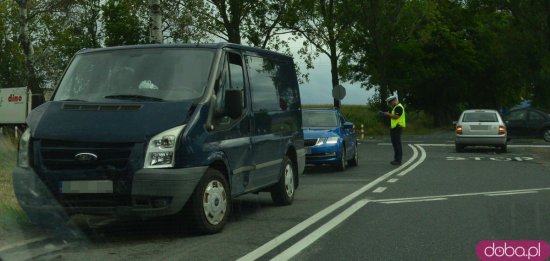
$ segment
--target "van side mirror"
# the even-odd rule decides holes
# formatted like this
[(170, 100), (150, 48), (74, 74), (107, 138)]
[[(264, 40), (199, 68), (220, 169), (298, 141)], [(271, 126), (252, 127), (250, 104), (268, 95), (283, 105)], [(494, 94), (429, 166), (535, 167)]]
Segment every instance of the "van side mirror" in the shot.
[(225, 92), (225, 110), (228, 116), (233, 119), (239, 118), (242, 115), (243, 111), (242, 105), (243, 103), (243, 94), (242, 90), (236, 89), (227, 89)]

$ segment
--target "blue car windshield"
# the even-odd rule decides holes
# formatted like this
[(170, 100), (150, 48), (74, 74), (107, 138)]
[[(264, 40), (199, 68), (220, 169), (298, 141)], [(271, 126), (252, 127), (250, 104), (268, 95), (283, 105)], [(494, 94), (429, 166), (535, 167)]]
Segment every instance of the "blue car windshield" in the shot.
[(338, 125), (338, 120), (335, 112), (333, 111), (304, 111), (302, 112), (303, 126), (306, 127), (337, 127)]
[(170, 48), (146, 48), (142, 49), (114, 50), (87, 53), (77, 55), (69, 67), (61, 82), (53, 100), (80, 100), (94, 102), (116, 102), (122, 100), (171, 101), (190, 100), (196, 99), (202, 96), (207, 84), (214, 55), (213, 51), (209, 50)]

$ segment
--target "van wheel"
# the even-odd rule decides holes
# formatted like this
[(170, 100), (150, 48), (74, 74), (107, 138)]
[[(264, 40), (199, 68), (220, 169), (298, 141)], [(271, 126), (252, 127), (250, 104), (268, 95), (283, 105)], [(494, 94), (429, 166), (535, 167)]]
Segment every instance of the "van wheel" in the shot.
[(348, 161), (348, 164), (351, 166), (357, 166), (358, 164), (358, 156), (359, 152), (358, 151), (358, 146), (356, 142), (355, 145), (354, 154), (352, 159)]
[(220, 232), (227, 222), (231, 208), (231, 198), (228, 183), (222, 173), (215, 169), (209, 168), (195, 189), (195, 190), (188, 203), (187, 210), (182, 212), (182, 214), (192, 213), (192, 219), (193, 227), (199, 234), (211, 234)]
[(546, 142), (550, 142), (550, 128), (546, 128), (543, 132), (543, 137)]
[(340, 171), (344, 171), (346, 168), (346, 162), (347, 164), (346, 155), (346, 149), (347, 148), (343, 147), (342, 152), (341, 159), (339, 163), (337, 163), (337, 169)]
[(455, 144), (455, 149), (457, 153), (465, 152), (464, 151), (464, 145)]
[(297, 173), (296, 168), (290, 159), (286, 156), (285, 156), (282, 163), (281, 171), (279, 180), (271, 189), (271, 197), (274, 202), (278, 205), (290, 205), (294, 198), (296, 186), (295, 183)]

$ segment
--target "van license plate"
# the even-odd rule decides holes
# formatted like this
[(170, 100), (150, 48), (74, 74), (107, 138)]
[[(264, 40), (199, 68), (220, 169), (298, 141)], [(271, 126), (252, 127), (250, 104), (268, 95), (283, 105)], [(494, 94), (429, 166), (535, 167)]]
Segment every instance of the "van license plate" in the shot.
[(61, 193), (71, 194), (92, 193), (113, 193), (113, 181), (109, 180), (95, 180), (91, 181), (61, 181)]

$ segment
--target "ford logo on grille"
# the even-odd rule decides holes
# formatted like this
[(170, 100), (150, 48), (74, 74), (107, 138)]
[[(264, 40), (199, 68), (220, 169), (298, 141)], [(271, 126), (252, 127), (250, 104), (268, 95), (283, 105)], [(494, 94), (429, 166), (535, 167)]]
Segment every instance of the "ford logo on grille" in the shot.
[(84, 153), (79, 153), (74, 156), (74, 158), (75, 160), (80, 162), (87, 163), (96, 161), (98, 157), (96, 154), (87, 152), (82, 152)]

